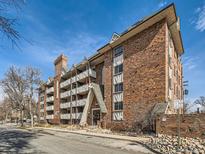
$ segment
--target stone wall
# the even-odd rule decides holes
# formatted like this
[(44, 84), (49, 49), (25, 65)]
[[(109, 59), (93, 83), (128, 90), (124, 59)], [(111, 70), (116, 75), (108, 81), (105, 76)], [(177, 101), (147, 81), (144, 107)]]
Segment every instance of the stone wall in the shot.
[[(200, 113), (202, 114), (187, 114), (181, 115), (181, 125), (180, 129), (181, 133), (181, 136), (186, 137), (198, 137), (205, 138), (205, 113)], [(177, 114), (171, 114), (173, 115), (168, 115), (158, 116), (156, 119), (156, 133), (158, 134), (177, 135)]]

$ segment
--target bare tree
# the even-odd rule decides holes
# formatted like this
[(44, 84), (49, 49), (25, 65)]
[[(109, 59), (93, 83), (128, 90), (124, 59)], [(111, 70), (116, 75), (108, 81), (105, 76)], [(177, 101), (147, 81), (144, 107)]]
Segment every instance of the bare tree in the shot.
[(25, 79), (25, 72), (19, 68), (12, 66), (12, 68), (11, 66), (7, 72), (6, 71), (5, 78), (1, 81), (1, 85), (4, 92), (7, 96), (11, 102), (12, 104), (12, 108), (18, 111), (20, 111), (20, 114), (21, 126), (23, 126), (23, 112), (25, 109), (26, 102), (25, 99), (27, 87), (27, 83)]
[(16, 29), (17, 19), (13, 18), (9, 18), (7, 14), (6, 16), (8, 10), (14, 9), (18, 10), (22, 7), (20, 6), (25, 3), (25, 0), (0, 0), (0, 33), (4, 35), (1, 36), (5, 36), (11, 41), (12, 45), (18, 46), (18, 44), (17, 43), (20, 38), (20, 34), (19, 33)]
[(202, 105), (200, 106), (204, 109), (202, 110), (205, 110), (205, 97), (204, 96), (200, 96), (197, 100), (194, 101), (195, 104)]
[(191, 108), (193, 108), (196, 104), (189, 100), (185, 100), (183, 110), (184, 108), (184, 113), (186, 114), (190, 112)]
[(26, 71), (26, 78), (28, 86), (28, 96), (29, 108), (31, 120), (31, 127), (33, 127), (34, 120), (33, 115), (34, 114), (33, 111), (34, 113), (33, 107), (35, 106), (34, 103), (35, 102), (33, 98), (34, 96), (35, 89), (39, 86), (41, 80), (40, 79), (40, 70), (39, 70), (36, 68), (31, 67), (27, 67), (25, 73)]
[(11, 115), (12, 110), (12, 106), (11, 103), (8, 98), (4, 98), (4, 99), (1, 104), (0, 107), (0, 120), (2, 120), (6, 122), (7, 122), (7, 120), (10, 113)]

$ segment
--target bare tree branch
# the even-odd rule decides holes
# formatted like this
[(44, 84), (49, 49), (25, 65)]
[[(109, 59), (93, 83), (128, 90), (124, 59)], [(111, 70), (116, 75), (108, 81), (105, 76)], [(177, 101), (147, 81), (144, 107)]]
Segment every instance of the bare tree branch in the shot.
[(205, 97), (204, 96), (200, 96), (199, 99), (195, 100), (194, 103), (200, 105), (201, 105), (202, 108), (205, 109)]
[(6, 36), (7, 39), (11, 41), (12, 47), (16, 46), (17, 47), (20, 49), (18, 45), (18, 42), (21, 38), (20, 34), (16, 29), (17, 19), (13, 18), (11, 18), (7, 17), (6, 12), (10, 9), (14, 8), (16, 10), (21, 10), (21, 5), (25, 3), (25, 0), (0, 0), (0, 33), (4, 34), (1, 36)]

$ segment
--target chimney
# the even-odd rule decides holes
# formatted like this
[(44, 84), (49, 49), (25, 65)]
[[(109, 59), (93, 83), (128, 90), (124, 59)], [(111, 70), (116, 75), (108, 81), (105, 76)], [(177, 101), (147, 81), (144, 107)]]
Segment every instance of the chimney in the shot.
[(64, 69), (67, 69), (67, 62), (68, 58), (64, 55), (62, 54), (58, 57), (57, 58), (54, 62), (55, 68), (55, 76), (60, 75), (64, 67)]

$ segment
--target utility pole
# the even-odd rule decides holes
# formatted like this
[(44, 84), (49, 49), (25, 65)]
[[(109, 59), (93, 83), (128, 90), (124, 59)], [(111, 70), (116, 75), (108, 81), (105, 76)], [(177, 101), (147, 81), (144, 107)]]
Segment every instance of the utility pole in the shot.
[(177, 151), (181, 150), (180, 149), (180, 145), (181, 143), (180, 139), (181, 141), (180, 136), (180, 128), (181, 124), (180, 111), (180, 103), (181, 102), (177, 101), (177, 135), (178, 137), (177, 142), (178, 140)]

